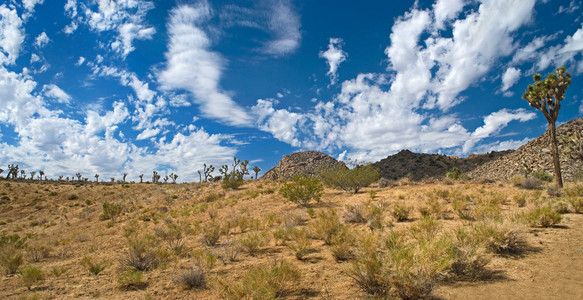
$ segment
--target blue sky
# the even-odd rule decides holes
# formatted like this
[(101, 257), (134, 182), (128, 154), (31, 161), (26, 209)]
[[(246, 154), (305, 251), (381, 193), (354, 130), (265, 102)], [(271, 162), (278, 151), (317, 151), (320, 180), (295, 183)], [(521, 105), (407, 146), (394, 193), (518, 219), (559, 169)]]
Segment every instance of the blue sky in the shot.
[(417, 1), (294, 1), (290, 0), (214, 1), (69, 0), (65, 1), (11, 0), (0, 3), (0, 165), (17, 164), (27, 172), (43, 170), (49, 178), (72, 176), (78, 172), (91, 179), (98, 173), (103, 180), (129, 173), (128, 180), (137, 180), (140, 173), (149, 179), (154, 169), (163, 175), (176, 172), (179, 181), (198, 180), (197, 170), (205, 163), (217, 166), (230, 163), (234, 155), (267, 172), (284, 155), (303, 150), (318, 150), (339, 158), (373, 162), (406, 148), (416, 152), (464, 155), (516, 148), (546, 131), (546, 120), (520, 97), (536, 71), (545, 76), (563, 64), (574, 75), (559, 116), (559, 124), (583, 115), (583, 34), (582, 1), (561, 0)]

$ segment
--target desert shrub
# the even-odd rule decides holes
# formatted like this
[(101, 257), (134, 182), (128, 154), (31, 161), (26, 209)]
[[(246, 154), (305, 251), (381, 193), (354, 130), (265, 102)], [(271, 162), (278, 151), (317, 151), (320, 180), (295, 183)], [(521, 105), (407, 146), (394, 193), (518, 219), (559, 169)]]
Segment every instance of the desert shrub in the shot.
[(524, 176), (520, 175), (513, 175), (509, 180), (515, 187), (519, 187), (522, 186), (526, 178)]
[(395, 203), (392, 210), (392, 215), (398, 223), (399, 222), (400, 222), (408, 220), (410, 212), (412, 211), (412, 207), (404, 204), (399, 203)]
[(216, 283), (216, 289), (221, 299), (273, 299), (286, 296), (296, 283), (300, 280), (301, 274), (297, 267), (291, 263), (286, 261), (281, 261), (272, 263), (268, 265), (251, 268), (243, 274), (241, 279), (237, 282), (233, 282), (229, 280), (218, 279)]
[(222, 182), (222, 187), (224, 190), (231, 189), (236, 189), (242, 185), (244, 184), (243, 173), (236, 171), (224, 175)]
[(362, 188), (368, 186), (379, 179), (379, 171), (371, 164), (367, 164), (365, 165), (357, 166), (352, 169), (349, 169), (345, 167), (341, 167), (327, 170), (321, 174), (321, 178), (326, 185), (349, 192), (357, 193)]
[(553, 180), (553, 176), (543, 170), (536, 170), (538, 171), (534, 171), (532, 174), (533, 177), (546, 182), (550, 182)]
[(225, 234), (225, 229), (223, 225), (217, 222), (212, 221), (208, 223), (203, 226), (202, 233), (202, 239), (204, 243), (208, 246), (213, 246), (217, 244), (221, 236)]
[(526, 196), (528, 196), (524, 193), (520, 193), (513, 196), (514, 203), (515, 202), (518, 206), (519, 207), (524, 207), (526, 204), (527, 200)]
[(579, 184), (569, 188), (565, 188), (564, 190), (567, 197), (579, 197), (583, 196), (583, 185)]
[(30, 261), (33, 262), (38, 262), (42, 260), (43, 259), (48, 257), (50, 253), (50, 249), (48, 246), (37, 244), (33, 245), (31, 245), (27, 247), (27, 255)]
[(495, 218), (499, 217), (501, 213), (501, 209), (498, 203), (482, 200), (480, 200), (473, 208), (473, 214), (476, 220), (482, 220)]
[(191, 256), (194, 260), (196, 264), (196, 265), (207, 268), (207, 269), (211, 269), (215, 266), (218, 259), (218, 254), (213, 250), (215, 249), (206, 249), (200, 248), (192, 251)]
[(529, 190), (536, 190), (541, 189), (543, 182), (539, 179), (531, 177), (524, 179), (520, 186), (521, 188)]
[(377, 181), (378, 185), (380, 188), (393, 187), (397, 186), (397, 184), (395, 181), (387, 179), (383, 177)]
[(565, 214), (570, 212), (570, 209), (569, 204), (566, 200), (562, 199), (554, 199), (550, 204), (553, 210), (561, 214)]
[(521, 228), (514, 224), (507, 222), (500, 222), (491, 220), (474, 223), (471, 228), (471, 235), (465, 242), (468, 244), (479, 243), (484, 245), (490, 252), (497, 254), (516, 254), (522, 252), (527, 244)]
[(318, 212), (318, 216), (311, 225), (311, 231), (312, 235), (321, 240), (325, 242), (326, 246), (332, 244), (332, 240), (333, 238), (343, 226), (339, 219), (338, 215), (334, 209), (329, 209)]
[(452, 201), (452, 207), (453, 211), (457, 214), (460, 219), (467, 220), (473, 220), (474, 218), (474, 213), (472, 208), (470, 205), (469, 199), (465, 198), (456, 198), (456, 199)]
[(366, 207), (363, 205), (348, 205), (345, 207), (344, 220), (347, 223), (365, 223), (367, 222), (366, 213)]
[(468, 176), (462, 173), (460, 169), (456, 167), (453, 167), (450, 171), (446, 172), (445, 177), (449, 179), (454, 180), (468, 179)]
[(81, 259), (80, 264), (88, 270), (90, 274), (97, 275), (103, 271), (107, 266), (107, 261), (103, 260), (97, 262), (90, 256), (86, 256)]
[(231, 242), (227, 242), (217, 248), (212, 249), (213, 253), (217, 256), (216, 257), (222, 261), (225, 266), (228, 263), (237, 261), (237, 257), (241, 250), (240, 246), (238, 244)]
[(435, 218), (440, 219), (443, 217), (444, 211), (444, 207), (440, 201), (440, 200), (434, 197), (429, 197), (424, 203), (423, 205), (418, 208), (418, 209), (422, 216), (431, 216)]
[(103, 210), (102, 216), (100, 218), (104, 220), (110, 219), (111, 221), (115, 222), (115, 221), (121, 214), (123, 212), (124, 206), (123, 204), (106, 201), (107, 202), (104, 202), (102, 206)]
[(155, 269), (161, 261), (155, 248), (155, 238), (151, 236), (144, 236), (142, 237), (133, 237), (128, 240), (129, 249), (125, 256), (120, 259), (120, 264), (125, 267), (140, 271), (147, 271)]
[(573, 209), (575, 213), (583, 213), (583, 197), (571, 197), (567, 199)]
[(290, 242), (287, 246), (294, 254), (298, 260), (302, 260), (308, 252), (309, 247), (311, 246), (312, 242), (308, 235), (307, 231), (304, 229), (293, 229), (290, 234)]
[(368, 225), (371, 230), (379, 230), (383, 229), (385, 224), (384, 221), (384, 204), (374, 205), (376, 204), (373, 204), (369, 205), (367, 210), (366, 217), (368, 221)]
[(56, 266), (51, 269), (51, 273), (57, 278), (66, 273), (68, 270), (67, 268), (63, 267)]
[(14, 234), (15, 235), (4, 235), (0, 237), (0, 267), (4, 269), (7, 274), (11, 275), (16, 273), (23, 262), (23, 255), (22, 250), (26, 244), (26, 239), (22, 238), (18, 235)]
[(203, 197), (203, 202), (213, 202), (220, 199), (224, 197), (224, 193), (211, 193)]
[(451, 265), (450, 270), (455, 276), (473, 280), (482, 278), (487, 273), (486, 266), (491, 260), (491, 256), (483, 243), (473, 238), (472, 232), (463, 227), (460, 227), (454, 232), (453, 237), (454, 243), (452, 249), (454, 257), (454, 261)]
[(409, 227), (408, 230), (412, 237), (419, 241), (429, 240), (436, 235), (440, 228), (439, 222), (432, 217), (428, 216), (429, 217), (423, 217)]
[(557, 224), (561, 222), (562, 218), (561, 214), (555, 211), (549, 206), (546, 206), (535, 209), (525, 213), (522, 216), (527, 223), (532, 227), (550, 227)]
[(144, 288), (146, 286), (146, 282), (142, 281), (143, 273), (142, 271), (131, 269), (129, 268), (117, 276), (118, 286), (123, 289), (128, 290), (135, 290)]
[(299, 205), (304, 206), (308, 205), (312, 200), (319, 202), (322, 195), (324, 191), (324, 188), (320, 180), (316, 178), (295, 176), (292, 182), (285, 183), (279, 190), (280, 195), (286, 199)]
[(45, 274), (40, 268), (33, 266), (29, 266), (20, 270), (20, 276), (28, 290), (31, 290), (32, 286), (44, 280), (45, 276)]
[(189, 268), (178, 273), (178, 274), (174, 280), (175, 283), (183, 286), (189, 289), (199, 289), (206, 288), (207, 284), (207, 275), (208, 271), (203, 267), (197, 264), (196, 266)]
[(166, 244), (167, 248), (175, 251), (179, 251), (183, 248), (184, 244), (184, 228), (177, 224), (172, 222), (167, 222), (165, 227), (157, 227), (155, 230), (155, 235)]
[(262, 247), (266, 246), (269, 242), (269, 238), (266, 231), (254, 231), (252, 232), (244, 233), (239, 237), (238, 241), (242, 248), (250, 255), (255, 256)]
[(561, 197), (563, 193), (562, 189), (560, 187), (553, 185), (554, 186), (549, 186), (546, 191), (548, 196), (558, 198), (556, 197)]
[(338, 232), (332, 239), (331, 246), (330, 250), (331, 250), (332, 255), (337, 262), (347, 261), (353, 259), (355, 255), (354, 247), (357, 241), (355, 234), (351, 231), (349, 227), (342, 227)]
[(379, 252), (375, 252), (370, 255), (362, 256), (360, 258), (353, 262), (352, 267), (348, 270), (347, 274), (361, 290), (375, 297), (382, 298), (389, 298), (392, 285), (389, 268), (390, 264), (386, 256)]

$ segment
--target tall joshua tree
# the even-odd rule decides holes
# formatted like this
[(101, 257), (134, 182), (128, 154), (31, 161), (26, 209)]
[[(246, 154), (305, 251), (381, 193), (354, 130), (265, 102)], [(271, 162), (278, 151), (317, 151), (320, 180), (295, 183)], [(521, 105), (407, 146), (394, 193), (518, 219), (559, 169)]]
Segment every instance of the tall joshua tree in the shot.
[(262, 170), (257, 166), (254, 166), (253, 170), (255, 173), (256, 174), (255, 179), (259, 178), (258, 177), (258, 173)]
[(563, 187), (558, 147), (556, 133), (556, 121), (558, 117), (560, 108), (560, 103), (564, 98), (565, 91), (571, 83), (571, 74), (566, 72), (565, 66), (556, 69), (556, 74), (552, 73), (548, 75), (544, 80), (539, 73), (533, 75), (534, 83), (529, 85), (522, 96), (523, 99), (527, 100), (530, 106), (535, 108), (542, 112), (546, 119), (548, 124), (548, 130), (551, 142), (551, 150), (553, 158), (555, 181), (558, 187)]
[(100, 181), (99, 180), (99, 174), (95, 174), (96, 182)]

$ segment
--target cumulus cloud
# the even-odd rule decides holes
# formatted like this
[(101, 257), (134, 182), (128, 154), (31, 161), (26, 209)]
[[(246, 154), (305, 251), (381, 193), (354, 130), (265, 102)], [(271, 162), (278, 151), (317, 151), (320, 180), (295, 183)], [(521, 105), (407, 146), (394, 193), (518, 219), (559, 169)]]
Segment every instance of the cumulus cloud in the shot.
[(444, 29), (444, 24), (450, 21), (456, 17), (460, 13), (464, 6), (463, 0), (439, 0), (433, 5), (433, 9), (435, 17), (435, 28), (439, 30)]
[(70, 103), (72, 97), (56, 85), (52, 84), (47, 84), (49, 85), (44, 85), (42, 91), (45, 96), (56, 100), (60, 103)]
[(34, 43), (37, 48), (42, 48), (46, 46), (50, 41), (49, 37), (47, 36), (46, 32), (42, 32), (40, 35), (35, 38), (35, 42)]
[[(501, 92), (505, 93), (519, 80), (521, 75), (522, 75), (520, 70), (516, 68), (512, 67), (509, 67), (504, 73), (502, 77), (502, 85)], [(509, 94), (504, 94), (509, 96), (513, 95), (511, 93)]]
[(277, 100), (267, 99), (268, 100), (258, 99), (256, 105), (252, 107), (252, 112), (257, 118), (257, 125), (259, 129), (272, 134), (276, 138), (293, 146), (297, 147), (301, 146), (297, 136), (298, 131), (297, 127), (298, 123), (305, 117), (300, 114), (287, 111), (283, 109), (276, 110), (273, 105), (278, 103)]
[(168, 90), (186, 90), (192, 93), (196, 102), (205, 116), (236, 126), (247, 125), (251, 124), (251, 118), (245, 110), (232, 100), (230, 96), (219, 88), (219, 83), (225, 63), (223, 57), (218, 53), (211, 50), (211, 42), (206, 33), (199, 26), (211, 17), (211, 10), (207, 2), (200, 2), (196, 5), (183, 5), (173, 9), (167, 26), (170, 39), (166, 55), (166, 68), (158, 74), (158, 79), (163, 89)]
[(4, 65), (9, 64), (14, 64), (20, 53), (21, 48), (24, 41), (24, 30), (22, 27), (22, 22), (17, 13), (16, 9), (11, 9), (4, 4), (0, 6), (0, 64)]
[(329, 67), (327, 74), (330, 78), (331, 84), (335, 84), (338, 78), (337, 71), (340, 64), (345, 61), (347, 56), (346, 52), (342, 50), (342, 42), (343, 42), (341, 38), (330, 38), (328, 48), (326, 51), (322, 51), (319, 53), (319, 57), (326, 59), (327, 63)]

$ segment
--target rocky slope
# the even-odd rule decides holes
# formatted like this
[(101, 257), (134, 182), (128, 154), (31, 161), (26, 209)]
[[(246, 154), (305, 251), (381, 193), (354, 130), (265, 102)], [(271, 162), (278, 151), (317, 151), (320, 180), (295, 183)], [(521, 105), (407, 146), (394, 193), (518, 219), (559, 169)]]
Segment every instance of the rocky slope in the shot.
[(288, 180), (297, 175), (300, 176), (313, 176), (318, 175), (321, 171), (332, 168), (341, 167), (345, 167), (344, 163), (338, 161), (329, 155), (315, 151), (303, 151), (283, 156), (278, 165), (266, 172), (260, 179), (267, 179), (271, 180), (284, 179)]
[(406, 176), (410, 176), (415, 180), (419, 180), (425, 178), (434, 178), (443, 177), (445, 173), (449, 171), (454, 167), (459, 168), (462, 172), (466, 173), (485, 163), (503, 157), (513, 151), (492, 152), (487, 154), (473, 154), (465, 158), (459, 158), (455, 156), (450, 156), (435, 154), (424, 154), (414, 153), (408, 150), (403, 150), (398, 153), (390, 156), (375, 163), (373, 165), (378, 168), (382, 177), (395, 180)]
[[(486, 163), (468, 173), (472, 177), (494, 179), (507, 179), (517, 174), (524, 174), (524, 162), (534, 171), (539, 170), (543, 170), (553, 175), (553, 167), (549, 136), (547, 131), (544, 134), (537, 138), (520, 147), (516, 151), (492, 161)], [(574, 160), (561, 153), (560, 157), (563, 179), (567, 181), (572, 181), (575, 177), (580, 176), (583, 169), (583, 162)], [(557, 128), (557, 138), (567, 135), (573, 135), (576, 131), (583, 132), (583, 118), (578, 118), (568, 122), (562, 125)], [(561, 152), (562, 146), (559, 140), (559, 151)]]

